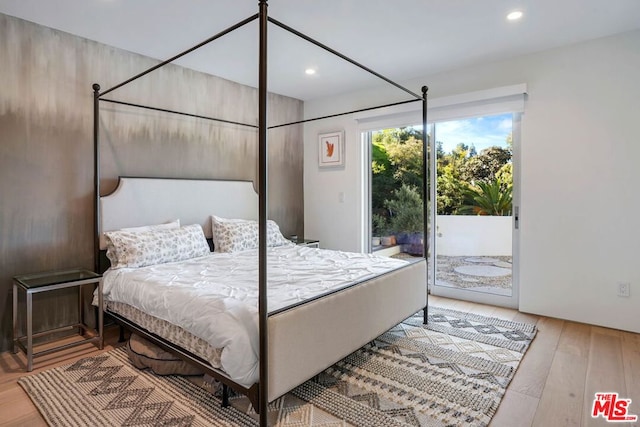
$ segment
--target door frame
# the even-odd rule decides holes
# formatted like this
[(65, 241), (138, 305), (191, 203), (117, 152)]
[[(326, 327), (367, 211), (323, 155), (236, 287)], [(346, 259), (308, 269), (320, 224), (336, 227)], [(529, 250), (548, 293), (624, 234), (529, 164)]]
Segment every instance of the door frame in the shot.
[(512, 215), (512, 296), (507, 296), (457, 288), (435, 285), (435, 279), (437, 275), (437, 231), (435, 221), (437, 214), (436, 196), (437, 192), (437, 184), (436, 123), (431, 123), (430, 133), (434, 137), (430, 139), (429, 178), (432, 184), (429, 193), (430, 201), (429, 224), (430, 228), (429, 239), (430, 255), (429, 264), (432, 275), (429, 280), (429, 290), (432, 295), (492, 305), (517, 309), (519, 305), (520, 249), (519, 221), (521, 214), (520, 202), (521, 138), (521, 129), (522, 113), (513, 112), (512, 117), (512, 155), (513, 181), (512, 204), (513, 208)]

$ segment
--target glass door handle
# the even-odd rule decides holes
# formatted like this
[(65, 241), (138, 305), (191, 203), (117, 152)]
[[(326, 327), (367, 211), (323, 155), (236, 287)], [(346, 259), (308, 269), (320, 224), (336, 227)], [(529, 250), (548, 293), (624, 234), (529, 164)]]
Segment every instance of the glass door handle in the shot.
[(516, 230), (519, 229), (519, 206), (515, 206), (514, 209), (514, 226)]

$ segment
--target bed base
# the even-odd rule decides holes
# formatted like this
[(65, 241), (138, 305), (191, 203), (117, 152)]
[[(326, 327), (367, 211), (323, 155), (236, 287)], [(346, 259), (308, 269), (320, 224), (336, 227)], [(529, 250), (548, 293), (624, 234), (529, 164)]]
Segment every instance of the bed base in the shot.
[(268, 319), (269, 358), (267, 391), (268, 401), (274, 400), (363, 346), (386, 331), (427, 306), (427, 289), (426, 260), (422, 259), (403, 266), (307, 302), (292, 309), (270, 313)]
[(142, 337), (163, 349), (172, 353), (211, 376), (222, 383), (223, 387), (222, 406), (225, 407), (229, 405), (229, 389), (246, 396), (249, 400), (257, 413), (259, 413), (259, 384), (255, 383), (251, 388), (247, 388), (231, 380), (220, 371), (212, 367), (208, 362), (196, 355), (145, 329), (133, 322), (116, 313), (105, 310), (105, 314), (111, 316), (121, 329), (120, 338), (124, 340), (123, 328)]
[[(222, 383), (222, 396), (221, 407), (228, 407), (229, 403), (230, 389), (244, 395), (248, 398), (257, 414), (259, 414), (259, 384), (255, 384), (250, 388), (244, 387), (234, 382), (215, 369), (203, 359), (155, 334), (152, 333), (116, 313), (105, 311), (105, 314), (110, 315), (120, 328), (118, 342), (125, 342), (125, 336), (124, 331), (126, 329), (141, 336), (147, 340), (179, 357), (183, 360), (201, 369), (206, 373)], [(428, 308), (426, 305), (423, 310), (423, 323), (427, 325), (427, 316)]]
[[(270, 350), (269, 376), (279, 380), (268, 382), (267, 401), (273, 401), (354, 351), (414, 313), (423, 310), (424, 322), (427, 323), (426, 286), (426, 261), (422, 259), (363, 282), (352, 285), (338, 292), (334, 292), (296, 306), (269, 314), (269, 340), (275, 344)], [(229, 388), (247, 397), (256, 411), (260, 411), (260, 386), (258, 382), (248, 388), (233, 381), (222, 371), (211, 366), (206, 360), (150, 331), (121, 315), (106, 309), (107, 313), (121, 326), (139, 335), (197, 367), (222, 383), (223, 387), (222, 406), (228, 405), (228, 392)], [(332, 334), (350, 321), (353, 325), (336, 336)], [(378, 308), (378, 315), (371, 317), (371, 311)], [(381, 310), (380, 302), (388, 306), (386, 310)]]

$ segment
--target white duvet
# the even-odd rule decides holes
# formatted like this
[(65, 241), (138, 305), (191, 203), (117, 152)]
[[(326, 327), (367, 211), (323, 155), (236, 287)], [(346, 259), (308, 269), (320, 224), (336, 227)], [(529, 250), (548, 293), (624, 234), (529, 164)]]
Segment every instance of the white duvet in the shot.
[[(236, 382), (248, 388), (258, 380), (259, 335), (258, 330), (258, 250), (250, 250), (233, 253), (217, 253), (184, 261), (132, 269), (128, 268), (109, 270), (104, 274), (103, 289), (105, 300), (126, 303), (144, 312), (179, 326), (213, 346), (221, 349), (221, 368)], [(267, 261), (268, 271), (268, 308), (271, 312), (405, 265), (406, 261), (373, 255), (326, 250), (293, 245), (269, 248)]]

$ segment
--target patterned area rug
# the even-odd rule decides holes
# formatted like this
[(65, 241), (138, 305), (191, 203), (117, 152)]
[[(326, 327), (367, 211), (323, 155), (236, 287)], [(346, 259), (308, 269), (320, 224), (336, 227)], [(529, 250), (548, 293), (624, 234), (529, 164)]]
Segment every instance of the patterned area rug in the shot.
[[(269, 410), (270, 426), (292, 426), (335, 427), (339, 426), (390, 427), (486, 426), (494, 415), (522, 357), (536, 333), (535, 326), (430, 306), (428, 325), (422, 325), (422, 313), (417, 313), (325, 371), (271, 404)], [(229, 408), (221, 408), (219, 398), (206, 389), (212, 385), (201, 377), (157, 376), (147, 371), (139, 371), (129, 363), (124, 349), (120, 348), (64, 366), (22, 378), (18, 380), (50, 426), (90, 425), (119, 426), (150, 425), (177, 426), (257, 426), (257, 416), (243, 396), (233, 397)]]

